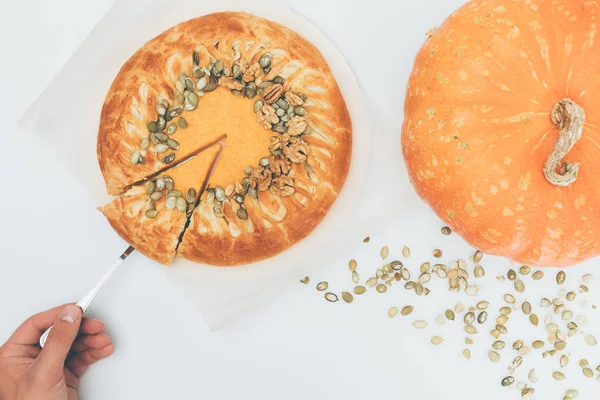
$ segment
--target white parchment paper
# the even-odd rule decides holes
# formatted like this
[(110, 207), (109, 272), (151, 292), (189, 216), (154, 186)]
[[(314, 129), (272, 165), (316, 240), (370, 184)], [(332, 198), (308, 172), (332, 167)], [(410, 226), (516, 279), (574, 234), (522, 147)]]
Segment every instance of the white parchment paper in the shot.
[(163, 0), (118, 0), (90, 34), (68, 63), (22, 118), (22, 126), (45, 140), (49, 150), (63, 161), (76, 176), (79, 183), (89, 190), (101, 205), (110, 201), (98, 165), (96, 155), (96, 138), (100, 112), (107, 91), (123, 63), (144, 43), (175, 24), (196, 17), (218, 11), (245, 11), (282, 24), (294, 30), (318, 47), (329, 64), (339, 84), (351, 115), (353, 126), (353, 156), (348, 179), (334, 206), (319, 227), (306, 239), (276, 257), (248, 266), (229, 268), (219, 268), (195, 264), (178, 258), (168, 276), (197, 308), (209, 327), (216, 329), (251, 307), (270, 297), (315, 269), (331, 263), (342, 250), (352, 242), (356, 243), (358, 232), (348, 229), (364, 217), (360, 206), (364, 197), (363, 185), (369, 167), (371, 123), (365, 97), (345, 59), (321, 31), (281, 2), (266, 0), (259, 1), (223, 0), (216, 2), (185, 0), (167, 3)]

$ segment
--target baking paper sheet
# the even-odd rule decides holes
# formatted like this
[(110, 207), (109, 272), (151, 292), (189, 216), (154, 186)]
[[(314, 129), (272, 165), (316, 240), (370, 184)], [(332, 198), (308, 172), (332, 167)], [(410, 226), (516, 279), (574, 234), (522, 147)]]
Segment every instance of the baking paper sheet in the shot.
[(365, 193), (363, 187), (369, 166), (370, 151), (371, 123), (365, 97), (345, 59), (323, 33), (284, 3), (270, 0), (256, 1), (225, 0), (217, 2), (183, 0), (166, 3), (162, 0), (135, 1), (131, 0), (118, 0), (90, 34), (72, 58), (20, 121), (25, 128), (39, 135), (76, 176), (80, 184), (89, 190), (101, 205), (111, 200), (106, 191), (96, 158), (96, 138), (100, 112), (107, 91), (123, 63), (144, 43), (175, 24), (199, 16), (220, 11), (245, 11), (282, 24), (298, 32), (317, 47), (328, 62), (339, 84), (351, 115), (353, 126), (353, 156), (348, 179), (334, 206), (320, 225), (309, 237), (278, 256), (249, 266), (230, 268), (219, 268), (195, 264), (178, 258), (168, 276), (197, 308), (210, 328), (216, 329), (240, 314), (317, 269), (331, 263), (344, 248), (358, 241), (359, 232), (347, 228), (364, 219), (362, 204)]

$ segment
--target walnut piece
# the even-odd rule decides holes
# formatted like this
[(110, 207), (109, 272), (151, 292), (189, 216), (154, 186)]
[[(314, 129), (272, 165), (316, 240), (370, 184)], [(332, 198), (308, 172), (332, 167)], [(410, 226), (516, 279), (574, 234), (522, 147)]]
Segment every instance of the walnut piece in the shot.
[(265, 88), (262, 95), (264, 100), (267, 104), (272, 104), (278, 101), (283, 93), (283, 86), (280, 84), (274, 84)]
[(308, 155), (310, 150), (309, 145), (305, 141), (300, 138), (292, 137), (290, 140), (290, 145), (286, 147), (283, 147), (284, 154), (291, 162), (296, 163), (302, 163), (306, 161)]
[(264, 191), (268, 190), (270, 185), (271, 185), (272, 179), (271, 173), (268, 169), (264, 168), (255, 168), (250, 176), (250, 187), (254, 188), (258, 188), (259, 191)]
[(287, 101), (292, 107), (296, 106), (300, 106), (304, 104), (304, 100), (299, 96), (295, 93), (290, 90), (285, 93), (285, 97)]
[(238, 81), (234, 79), (225, 77), (223, 77), (219, 80), (219, 84), (224, 86), (232, 90), (235, 90), (240, 91), (244, 89), (244, 85)]
[(258, 121), (264, 128), (270, 130), (273, 124), (279, 123), (279, 118), (276, 114), (276, 110), (272, 106), (268, 105), (263, 105), (260, 110), (256, 113)]
[(286, 175), (290, 172), (291, 168), (291, 164), (286, 158), (271, 156), (269, 159), (269, 169), (277, 176)]
[(300, 135), (306, 130), (307, 126), (307, 124), (305, 120), (305, 117), (295, 116), (289, 120), (286, 125), (288, 129), (287, 133), (292, 136), (296, 136)]
[(288, 144), (290, 139), (290, 135), (286, 134), (282, 134), (284, 135), (276, 136), (272, 136), (271, 141), (270, 150), (274, 151), (282, 149), (282, 148)]
[(294, 179), (286, 175), (281, 175), (283, 176), (278, 177), (273, 180), (273, 184), (271, 185), (270, 190), (273, 194), (278, 196), (285, 197), (292, 195), (295, 191), (293, 185), (294, 187)]
[(251, 66), (245, 70), (244, 74), (243, 72), (242, 80), (247, 83), (254, 81), (260, 77), (264, 74), (262, 69), (258, 63), (256, 63)]

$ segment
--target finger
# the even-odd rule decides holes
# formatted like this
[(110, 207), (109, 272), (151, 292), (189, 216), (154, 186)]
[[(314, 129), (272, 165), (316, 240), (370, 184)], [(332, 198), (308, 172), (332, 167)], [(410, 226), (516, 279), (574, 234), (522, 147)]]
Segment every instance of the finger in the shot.
[(84, 318), (80, 328), (80, 334), (93, 335), (98, 334), (103, 332), (105, 327), (104, 322), (94, 319)]
[(39, 345), (23, 345), (12, 343), (7, 343), (3, 347), (5, 355), (10, 358), (15, 358), (20, 357), (25, 358), (36, 359), (41, 351)]
[(73, 345), (71, 350), (74, 352), (82, 352), (89, 349), (99, 349), (105, 347), (111, 343), (109, 336), (105, 334), (99, 334), (95, 335), (87, 335), (79, 336), (75, 341)]
[(75, 305), (68, 305), (62, 309), (55, 321), (49, 335), (45, 345), (38, 358), (41, 368), (53, 369), (62, 368), (73, 343), (77, 336), (82, 319), (82, 312), (80, 308)]
[(76, 390), (79, 382), (79, 378), (69, 369), (65, 367), (65, 382), (67, 387), (72, 388)]
[(7, 342), (8, 343), (27, 345), (37, 344), (41, 336), (53, 323), (59, 313), (66, 305), (62, 305), (32, 316), (25, 321), (12, 335)]
[(67, 388), (67, 395), (68, 400), (76, 400), (78, 399), (78, 395), (76, 390), (72, 388), (68, 387)]
[(83, 352), (73, 354), (66, 364), (68, 368), (72, 371), (75, 376), (80, 377), (86, 372), (89, 366), (101, 360), (110, 356), (114, 352), (115, 348), (114, 344), (110, 344), (100, 349), (89, 349)]

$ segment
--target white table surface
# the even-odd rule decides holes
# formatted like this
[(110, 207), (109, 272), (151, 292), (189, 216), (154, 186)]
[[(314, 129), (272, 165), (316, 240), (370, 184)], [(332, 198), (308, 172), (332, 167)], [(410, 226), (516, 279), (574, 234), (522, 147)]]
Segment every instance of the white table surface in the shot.
[[(388, 120), (390, 128), (372, 133), (380, 143), (398, 147), (396, 157), (378, 161), (377, 168), (390, 177), (387, 187), (371, 188), (373, 198), (364, 206), (374, 208), (370, 244), (358, 243), (331, 266), (325, 266), (308, 287), (298, 284), (217, 332), (210, 332), (191, 305), (187, 304), (176, 287), (165, 285), (164, 276), (170, 272), (134, 254), (94, 304), (90, 315), (104, 319), (117, 348), (115, 355), (93, 367), (82, 381), (81, 399), (360, 399), (519, 399), (516, 388), (504, 389), (498, 384), (515, 352), (503, 350), (503, 364), (492, 364), (487, 358), (489, 334), (476, 335), (472, 361), (466, 362), (461, 355), (465, 339), (459, 325), (437, 327), (433, 317), (459, 300), (471, 305), (475, 300), (439, 289), (426, 300), (398, 288), (380, 296), (372, 292), (350, 305), (326, 303), (312, 284), (327, 279), (335, 291), (352, 288), (346, 265), (351, 256), (359, 260), (359, 269), (367, 277), (379, 264), (379, 247), (389, 244), (392, 258), (399, 258), (402, 245), (410, 245), (413, 271), (435, 247), (443, 248), (448, 256), (468, 258), (472, 251), (457, 235), (442, 237), (439, 233), (440, 222), (409, 188), (401, 157), (399, 139), (406, 81), (416, 52), (428, 29), (438, 24), (464, 0), (385, 1), (301, 0), (290, 2), (325, 32), (341, 48), (381, 118)], [(0, 222), (0, 342), (4, 341), (19, 323), (30, 314), (64, 302), (77, 300), (101, 275), (125, 245), (106, 224), (88, 193), (74, 184), (73, 176), (33, 138), (16, 135), (16, 122), (110, 6), (110, 1), (44, 0), (2, 0), (0, 16), (1, 57), (0, 70), (0, 117), (3, 122), (0, 134), (4, 146), (0, 160), (0, 207), (4, 210)], [(561, 399), (564, 390), (575, 386), (582, 394), (579, 399), (599, 398), (600, 383), (584, 379), (575, 362), (584, 354), (594, 367), (600, 363), (599, 349), (573, 345), (568, 383), (556, 384), (548, 375), (557, 362), (542, 361), (540, 354), (527, 356), (519, 380), (525, 380), (527, 371), (535, 367), (541, 380), (535, 386), (537, 399)], [(511, 263), (502, 259), (485, 258), (488, 274), (483, 299), (497, 302), (508, 286), (492, 277), (507, 270)], [(390, 305), (416, 304), (414, 316), (389, 320), (385, 313)], [(556, 288), (548, 271), (546, 279), (526, 292), (555, 296)], [(597, 259), (568, 272), (573, 288), (578, 287), (574, 277), (591, 270)], [(515, 322), (514, 332), (523, 332), (522, 339), (535, 338), (523, 317)], [(428, 330), (416, 331), (409, 323), (419, 317), (431, 321)], [(598, 334), (598, 311), (587, 310), (591, 332)], [(447, 339), (441, 347), (433, 347), (428, 341), (435, 333)], [(590, 304), (600, 302), (597, 290), (588, 296)]]

